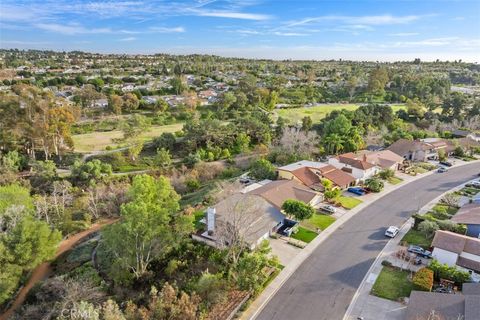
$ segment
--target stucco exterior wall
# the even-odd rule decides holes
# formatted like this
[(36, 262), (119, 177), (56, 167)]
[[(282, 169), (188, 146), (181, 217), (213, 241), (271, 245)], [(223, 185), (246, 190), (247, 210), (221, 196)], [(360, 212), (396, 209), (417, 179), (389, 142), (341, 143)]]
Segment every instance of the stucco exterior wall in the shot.
[(445, 263), (450, 266), (455, 266), (458, 258), (458, 254), (438, 248), (434, 248), (433, 253), (432, 251), (432, 256), (440, 262), (440, 263), (445, 264)]

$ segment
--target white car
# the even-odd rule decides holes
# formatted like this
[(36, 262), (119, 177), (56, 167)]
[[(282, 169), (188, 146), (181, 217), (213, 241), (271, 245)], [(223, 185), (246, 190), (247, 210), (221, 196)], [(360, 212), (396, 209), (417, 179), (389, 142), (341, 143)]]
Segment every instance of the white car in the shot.
[(392, 238), (394, 238), (399, 232), (399, 228), (395, 226), (390, 226), (385, 232), (385, 236)]
[(322, 206), (321, 209), (325, 211), (330, 213), (334, 213), (336, 212), (336, 208), (330, 205), (324, 205), (326, 206)]

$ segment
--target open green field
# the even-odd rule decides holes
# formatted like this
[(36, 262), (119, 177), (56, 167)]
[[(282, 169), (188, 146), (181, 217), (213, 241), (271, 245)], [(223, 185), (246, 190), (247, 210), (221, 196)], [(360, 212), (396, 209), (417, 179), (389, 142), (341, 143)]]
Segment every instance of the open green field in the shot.
[[(116, 139), (122, 138), (123, 134), (120, 130), (113, 130), (115, 131), (101, 132), (96, 132), (76, 135), (72, 136), (76, 153), (85, 153), (105, 150), (107, 146), (111, 146), (113, 148), (120, 146), (112, 141)], [(158, 136), (165, 132), (171, 132), (171, 133), (182, 130), (183, 126), (183, 123), (177, 123), (173, 124), (160, 126), (152, 126), (150, 130), (141, 134), (140, 138), (146, 141)]]
[(390, 267), (383, 267), (382, 270), (376, 280), (371, 292), (373, 295), (390, 300), (397, 301), (401, 298), (410, 296), (410, 294), (413, 288), (413, 284), (409, 279), (409, 272)]
[[(325, 117), (329, 113), (335, 110), (339, 110), (344, 109), (352, 111), (356, 110), (360, 106), (357, 104), (329, 104), (327, 105), (320, 105), (312, 107), (294, 108), (290, 108), (280, 109), (275, 111), (279, 116), (285, 119), (290, 123), (296, 123), (302, 120), (306, 116), (310, 116), (313, 122), (317, 122)], [(405, 109), (405, 105), (392, 105), (393, 112), (395, 112), (401, 109)]]

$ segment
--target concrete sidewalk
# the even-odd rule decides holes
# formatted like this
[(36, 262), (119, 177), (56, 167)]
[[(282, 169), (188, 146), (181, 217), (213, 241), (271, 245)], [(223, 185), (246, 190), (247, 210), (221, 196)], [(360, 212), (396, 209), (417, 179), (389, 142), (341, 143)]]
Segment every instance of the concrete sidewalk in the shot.
[[(278, 275), (250, 305), (248, 309), (240, 316), (240, 319), (254, 319), (275, 294), (297, 269), (312, 253), (322, 243), (335, 231), (340, 228), (347, 221), (356, 214), (380, 198), (406, 185), (411, 182), (436, 173), (436, 170), (415, 176), (399, 173), (398, 176), (404, 180), (400, 183), (396, 185), (386, 183), (384, 190), (380, 193), (373, 193), (366, 195), (361, 198), (363, 202), (356, 207), (348, 211), (322, 232), (290, 261)], [(455, 167), (460, 166), (466, 163), (456, 164)]]
[[(383, 267), (381, 263), (384, 260), (389, 260), (399, 248), (399, 244), (404, 236), (412, 227), (414, 221), (411, 217), (401, 228), (396, 237), (390, 240), (378, 256), (367, 273), (354, 296), (346, 313), (343, 320), (355, 320), (359, 318), (366, 320), (403, 320), (405, 315), (406, 305), (386, 299), (379, 298), (370, 294), (374, 284)], [(419, 210), (419, 214), (424, 214), (431, 210), (443, 197), (445, 194), (462, 189), (468, 182), (446, 192), (433, 200)]]

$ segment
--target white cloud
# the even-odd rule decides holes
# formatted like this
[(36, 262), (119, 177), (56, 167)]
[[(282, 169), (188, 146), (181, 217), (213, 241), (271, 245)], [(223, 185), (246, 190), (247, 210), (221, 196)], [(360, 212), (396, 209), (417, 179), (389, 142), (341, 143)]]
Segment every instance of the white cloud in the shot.
[(185, 32), (185, 28), (180, 26), (178, 27), (151, 27), (148, 29), (152, 32), (161, 33), (181, 33)]
[(68, 35), (83, 34), (97, 34), (112, 33), (112, 30), (109, 28), (95, 28), (89, 29), (82, 26), (73, 24), (67, 25), (58, 24), (54, 23), (39, 23), (34, 26), (46, 31), (64, 34)]
[(287, 27), (291, 27), (309, 24), (327, 22), (341, 22), (348, 25), (367, 26), (389, 25), (402, 24), (407, 24), (416, 21), (420, 19), (425, 16), (414, 15), (400, 16), (394, 16), (387, 14), (383, 15), (355, 16), (330, 15), (306, 18), (301, 20), (292, 21), (285, 26)]
[(277, 32), (279, 31), (275, 32), (272, 34), (279, 36), (306, 36), (308, 35), (304, 33), (290, 32)]
[(393, 33), (389, 34), (390, 36), (401, 37), (406, 37), (419, 35), (419, 33), (415, 32), (400, 32), (398, 33)]
[(271, 16), (263, 14), (248, 13), (229, 11), (214, 11), (194, 10), (190, 10), (194, 15), (208, 17), (229, 18), (233, 19), (254, 20), (259, 21), (271, 19)]
[(119, 39), (118, 41), (126, 42), (129, 41), (133, 41), (137, 39), (134, 37), (127, 37), (125, 38)]

